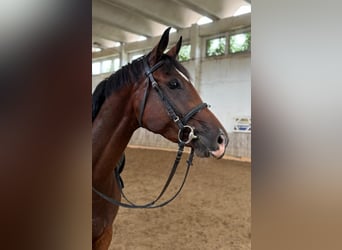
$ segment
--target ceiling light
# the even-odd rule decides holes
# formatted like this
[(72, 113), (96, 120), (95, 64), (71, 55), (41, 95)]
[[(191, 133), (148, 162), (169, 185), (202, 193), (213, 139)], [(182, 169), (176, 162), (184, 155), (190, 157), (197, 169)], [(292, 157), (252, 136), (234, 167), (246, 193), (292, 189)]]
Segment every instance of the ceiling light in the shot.
[(176, 30), (178, 29), (172, 28), (170, 29), (170, 33), (174, 33), (178, 31)]
[(201, 25), (213, 22), (213, 20), (205, 16), (202, 16), (197, 22), (198, 25)]
[(101, 48), (93, 47), (92, 48), (92, 52), (100, 52), (101, 50)]
[(240, 8), (235, 12), (233, 16), (238, 16), (243, 14), (250, 13), (251, 11), (251, 5), (242, 5), (244, 6), (240, 6)]
[(138, 36), (137, 41), (142, 41), (147, 40), (147, 37), (143, 36)]
[(118, 47), (122, 44), (120, 42), (116, 42), (114, 41), (112, 45), (112, 47)]

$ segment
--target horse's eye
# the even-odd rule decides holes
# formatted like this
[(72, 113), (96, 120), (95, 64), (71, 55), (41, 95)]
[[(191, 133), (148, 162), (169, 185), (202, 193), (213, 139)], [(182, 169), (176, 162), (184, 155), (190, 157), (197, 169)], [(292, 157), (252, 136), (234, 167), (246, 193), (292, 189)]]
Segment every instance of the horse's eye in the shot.
[(176, 79), (172, 80), (168, 83), (168, 85), (170, 89), (175, 89), (180, 88), (180, 84), (178, 80)]

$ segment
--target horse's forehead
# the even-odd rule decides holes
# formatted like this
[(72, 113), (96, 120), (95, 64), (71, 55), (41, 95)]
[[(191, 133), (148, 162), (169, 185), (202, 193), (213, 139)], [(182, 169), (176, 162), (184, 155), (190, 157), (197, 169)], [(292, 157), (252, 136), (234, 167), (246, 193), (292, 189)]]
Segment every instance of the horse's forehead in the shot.
[(178, 73), (179, 74), (187, 81), (190, 82), (190, 79), (182, 72), (178, 69), (176, 67), (176, 70)]

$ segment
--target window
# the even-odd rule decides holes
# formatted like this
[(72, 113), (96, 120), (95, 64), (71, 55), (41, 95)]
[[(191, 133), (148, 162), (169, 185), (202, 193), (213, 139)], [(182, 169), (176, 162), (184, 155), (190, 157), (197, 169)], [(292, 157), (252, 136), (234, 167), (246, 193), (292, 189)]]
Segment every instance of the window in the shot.
[(185, 61), (190, 60), (191, 45), (183, 45), (180, 50), (178, 56), (179, 61)]
[(92, 73), (93, 75), (100, 74), (101, 72), (101, 62), (95, 62), (93, 63), (92, 64)]
[(231, 35), (229, 41), (229, 52), (231, 53), (235, 53), (242, 52), (250, 50), (251, 37), (251, 33), (249, 32), (244, 32), (246, 33), (234, 34), (236, 35)]
[(112, 58), (108, 59), (108, 58), (101, 60), (96, 61), (92, 63), (92, 75), (96, 75), (106, 73), (110, 73), (110, 72), (118, 70), (120, 67), (120, 59), (116, 57), (114, 58)]
[(107, 73), (111, 71), (112, 65), (113, 60), (106, 60), (102, 61), (101, 69), (101, 73)]
[(114, 61), (114, 65), (113, 70), (116, 71), (120, 68), (120, 58), (115, 58)]
[(139, 54), (133, 54), (131, 57), (131, 62), (143, 56), (145, 54), (141, 53), (137, 53)]
[(225, 54), (226, 42), (226, 37), (219, 37), (221, 38), (216, 38), (207, 40), (206, 53), (207, 56), (216, 56), (223, 55)]

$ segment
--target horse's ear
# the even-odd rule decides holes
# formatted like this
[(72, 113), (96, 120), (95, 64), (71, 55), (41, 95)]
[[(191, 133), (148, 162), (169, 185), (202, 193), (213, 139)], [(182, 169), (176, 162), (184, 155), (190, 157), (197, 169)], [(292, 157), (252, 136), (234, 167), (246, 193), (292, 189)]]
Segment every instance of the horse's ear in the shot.
[(151, 52), (150, 59), (151, 66), (158, 62), (158, 61), (163, 54), (163, 53), (167, 47), (169, 40), (169, 34), (171, 27), (168, 27), (164, 32), (157, 46), (155, 46)]
[(181, 36), (178, 41), (177, 44), (168, 51), (167, 54), (168, 55), (171, 57), (176, 58), (180, 50), (182, 43), (182, 36)]

